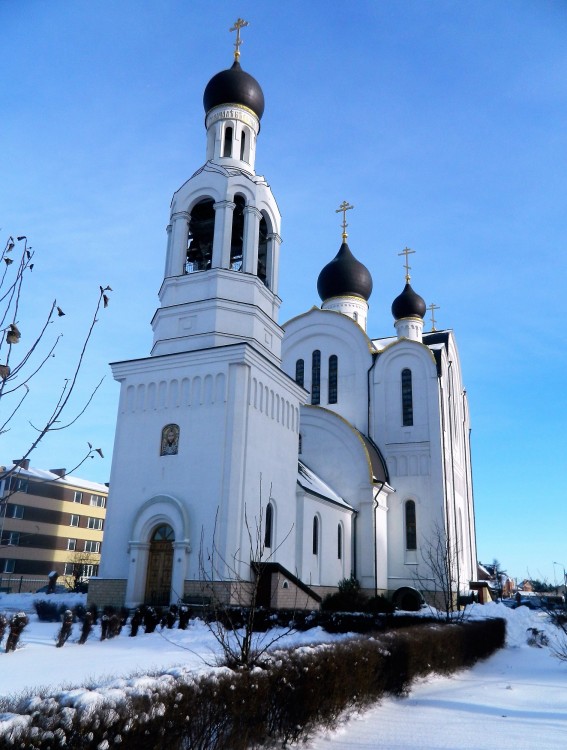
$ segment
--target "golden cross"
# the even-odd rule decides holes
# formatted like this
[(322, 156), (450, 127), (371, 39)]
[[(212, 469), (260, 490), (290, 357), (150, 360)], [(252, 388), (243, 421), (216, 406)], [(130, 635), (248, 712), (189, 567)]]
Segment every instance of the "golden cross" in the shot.
[(407, 246), (402, 252), (398, 253), (398, 256), (405, 255), (405, 263), (406, 275), (405, 277), (406, 283), (410, 283), (410, 276), (409, 272), (411, 268), (409, 264), (408, 259), (409, 254), (414, 254), (416, 251), (409, 249)]
[(343, 241), (347, 241), (346, 240), (348, 236), (346, 232), (346, 228), (348, 225), (346, 221), (346, 211), (354, 208), (354, 206), (349, 204), (347, 201), (343, 201), (339, 208), (334, 212), (338, 213), (342, 212), (343, 216), (342, 229), (343, 229), (342, 236)]
[(432, 332), (437, 330), (435, 327), (435, 320), (434, 311), (438, 309), (440, 309), (441, 308), (433, 303), (432, 303), (426, 308), (430, 310), (431, 314), (431, 326), (432, 324), (431, 330)]
[(231, 32), (236, 31), (235, 51), (234, 54), (235, 60), (238, 61), (240, 54), (239, 48), (242, 43), (240, 36), (240, 29), (249, 25), (250, 23), (240, 18), (238, 18), (233, 27), (229, 31)]

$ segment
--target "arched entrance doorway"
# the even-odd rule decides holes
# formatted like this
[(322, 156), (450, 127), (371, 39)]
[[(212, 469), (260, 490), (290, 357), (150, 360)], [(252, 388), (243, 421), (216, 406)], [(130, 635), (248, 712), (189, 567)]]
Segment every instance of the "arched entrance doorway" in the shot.
[(155, 529), (151, 537), (146, 582), (145, 603), (155, 606), (169, 605), (172, 578), (173, 556), (173, 544), (175, 537), (172, 527), (166, 524), (162, 524)]

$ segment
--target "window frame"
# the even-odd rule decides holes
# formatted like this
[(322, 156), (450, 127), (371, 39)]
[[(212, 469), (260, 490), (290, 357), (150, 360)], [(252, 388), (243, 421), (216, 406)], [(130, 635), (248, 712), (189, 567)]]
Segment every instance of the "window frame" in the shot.
[(312, 531), (312, 555), (319, 556), (320, 539), (319, 541), (320, 531), (320, 524), (318, 515), (313, 516)]
[(103, 529), (103, 518), (93, 517), (88, 516), (87, 519), (87, 524), (86, 528), (91, 530), (102, 531)]
[(311, 405), (319, 405), (321, 400), (320, 386), (321, 384), (321, 351), (317, 349), (312, 352), (312, 362), (311, 385)]
[(413, 499), (407, 499), (404, 504), (404, 523), (405, 545), (406, 551), (417, 552), (417, 521), (416, 504)]
[(300, 358), (300, 359), (296, 360), (295, 369), (295, 381), (299, 386), (304, 387), (305, 379), (305, 364), (304, 359)]
[(273, 540), (274, 514), (273, 509), (273, 505), (270, 501), (266, 506), (265, 521), (264, 548), (268, 549), (272, 549)]
[(328, 388), (328, 404), (336, 404), (338, 401), (338, 356), (333, 354), (329, 358), (328, 365), (329, 369)]
[(77, 514), (70, 514), (70, 517), (69, 526), (77, 528), (80, 526), (80, 516)]
[(24, 517), (25, 506), (18, 504), (12, 504), (11, 513), (10, 518), (20, 520), (22, 520)]
[(414, 422), (413, 415), (413, 394), (412, 371), (408, 368), (404, 368), (401, 372), (401, 394), (402, 416), (402, 426), (413, 426)]
[(105, 508), (106, 504), (106, 498), (102, 495), (95, 494), (91, 494), (90, 499), (89, 506), (94, 507)]

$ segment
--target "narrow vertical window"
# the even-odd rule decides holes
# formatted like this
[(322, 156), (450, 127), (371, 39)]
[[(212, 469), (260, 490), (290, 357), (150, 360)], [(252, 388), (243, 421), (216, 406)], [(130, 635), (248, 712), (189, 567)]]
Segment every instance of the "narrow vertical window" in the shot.
[(417, 550), (416, 518), (416, 510), (415, 503), (412, 499), (405, 502), (405, 522), (406, 544), (406, 550)]
[(328, 392), (328, 403), (331, 404), (337, 403), (338, 393), (338, 359), (336, 355), (331, 355), (329, 358), (329, 369)]
[(298, 447), (298, 452), (300, 456), (302, 453), (302, 436), (300, 432), (299, 434)]
[(263, 215), (259, 224), (258, 247), (257, 276), (265, 285), (268, 285), (267, 272), (268, 244), (268, 225)]
[(406, 368), (407, 369), (402, 370), (401, 377), (402, 406), (403, 426), (413, 426), (413, 406), (412, 383), (412, 375), (411, 370)]
[(267, 548), (271, 548), (272, 544), (273, 528), (273, 506), (269, 502), (266, 508), (265, 521), (265, 529), (264, 546)]
[(246, 134), (244, 130), (243, 129), (241, 134), (240, 149), (240, 160), (243, 161), (245, 160), (246, 137)]
[(311, 397), (311, 403), (315, 405), (320, 404), (320, 381), (321, 359), (321, 354), (319, 350), (315, 350), (312, 355), (312, 374)]
[(233, 211), (232, 232), (231, 239), (230, 270), (241, 271), (243, 264), (243, 255), (244, 215), (245, 201), (243, 197), (239, 195), (234, 198), (235, 207)]
[(304, 387), (304, 360), (299, 358), (296, 362), (296, 366), (295, 379), (296, 383), (302, 387)]
[(317, 516), (314, 516), (313, 520), (312, 539), (312, 552), (314, 555), (318, 555), (319, 549), (319, 520)]
[(232, 153), (233, 128), (229, 126), (225, 129), (224, 140), (223, 153), (223, 157), (231, 157)]
[(340, 561), (343, 555), (342, 554), (343, 542), (342, 525), (338, 523), (337, 532), (337, 556)]

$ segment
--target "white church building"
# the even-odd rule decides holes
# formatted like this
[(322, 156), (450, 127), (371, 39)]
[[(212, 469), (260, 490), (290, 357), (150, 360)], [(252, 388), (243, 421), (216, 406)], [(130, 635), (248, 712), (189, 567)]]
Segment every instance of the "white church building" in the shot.
[(281, 216), (267, 180), (255, 172), (256, 149), (265, 102), (260, 84), (240, 67), (238, 33), (234, 65), (212, 77), (204, 91), (206, 162), (173, 195), (163, 279), (153, 323), (153, 345), (150, 356), (111, 365), (121, 390), (99, 578), (91, 580), (89, 600), (98, 604), (166, 604), (199, 594), (205, 577), (233, 582), (229, 594), (237, 601), (244, 582), (261, 575), (261, 605), (313, 607), (343, 579), (354, 575), (368, 594), (386, 594), (405, 606), (416, 601), (416, 589), (436, 589), (424, 559), (442, 534), (453, 551), (452, 575), (464, 593), (476, 575), (476, 550), (469, 439), (469, 414), (455, 339), (452, 330), (424, 332), (425, 302), (408, 283), (392, 304), (393, 326), (387, 336), (375, 337), (365, 330), (373, 278), (348, 248), (345, 221), (339, 254), (323, 267), (316, 284), (322, 303), (282, 325), (278, 324)]

